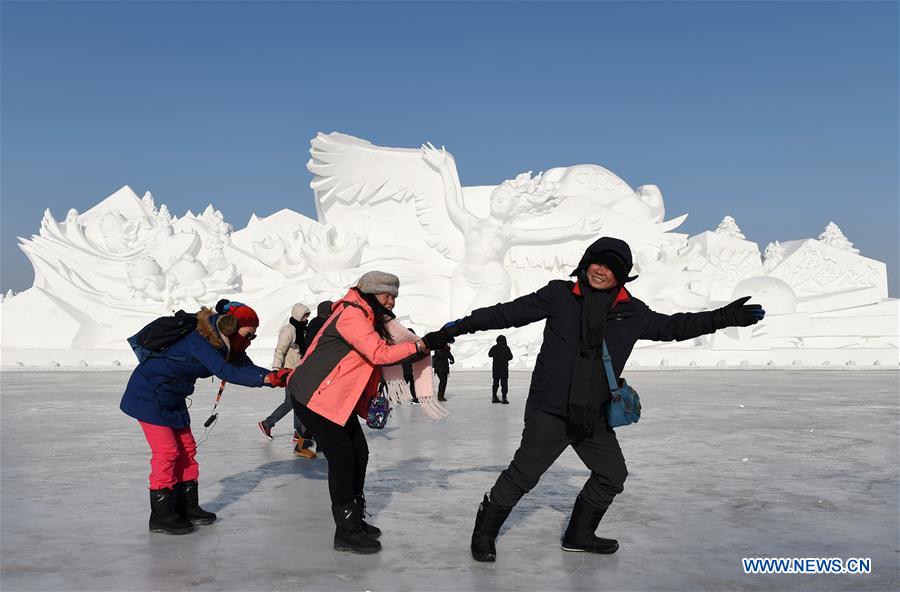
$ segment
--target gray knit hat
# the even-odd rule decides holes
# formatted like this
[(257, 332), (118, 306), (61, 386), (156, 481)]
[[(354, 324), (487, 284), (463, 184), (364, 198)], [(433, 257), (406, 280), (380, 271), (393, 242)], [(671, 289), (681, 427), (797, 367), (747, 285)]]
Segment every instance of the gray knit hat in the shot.
[(399, 289), (399, 278), (392, 274), (380, 271), (370, 271), (361, 276), (356, 286), (362, 293), (373, 294), (385, 293), (397, 297)]

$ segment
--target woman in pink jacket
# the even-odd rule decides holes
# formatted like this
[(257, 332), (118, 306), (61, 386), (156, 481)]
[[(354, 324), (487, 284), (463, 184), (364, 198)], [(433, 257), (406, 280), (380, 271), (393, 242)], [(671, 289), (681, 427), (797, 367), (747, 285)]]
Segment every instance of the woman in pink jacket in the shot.
[(334, 549), (362, 553), (373, 553), (380, 550), (380, 530), (362, 520), (365, 503), (363, 491), (369, 449), (357, 416), (366, 417), (370, 401), (376, 394), (381, 378), (380, 366), (388, 366), (446, 345), (446, 338), (437, 332), (427, 334), (421, 340), (393, 344), (385, 324), (394, 317), (392, 311), (399, 288), (399, 279), (392, 274), (374, 271), (363, 275), (354, 288), (333, 305), (332, 313), (310, 345), (303, 360), (291, 376), (288, 386), (296, 413), (311, 432), (329, 465), (328, 483), (336, 529), (334, 539)]

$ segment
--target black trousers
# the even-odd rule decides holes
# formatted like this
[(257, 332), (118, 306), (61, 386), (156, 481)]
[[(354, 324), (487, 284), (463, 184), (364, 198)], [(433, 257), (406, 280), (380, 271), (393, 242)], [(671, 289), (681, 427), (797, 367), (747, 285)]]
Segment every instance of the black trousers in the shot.
[(508, 468), (501, 473), (491, 491), (492, 500), (502, 506), (513, 506), (536, 485), (543, 474), (570, 444), (591, 473), (581, 492), (584, 501), (593, 507), (605, 509), (611, 504), (615, 496), (622, 492), (627, 473), (624, 458), (613, 430), (605, 427), (592, 432), (574, 427), (563, 417), (545, 412), (530, 405), (526, 405), (524, 426), (521, 443)]
[(439, 384), (438, 382), (438, 398), (444, 398), (445, 393), (448, 380), (448, 374), (439, 373), (435, 375), (438, 377)]
[(404, 380), (408, 385), (413, 401), (418, 401), (417, 396), (415, 388), (415, 379), (411, 376), (404, 376)]
[(356, 496), (363, 494), (369, 451), (364, 433), (355, 414), (351, 415), (345, 426), (341, 426), (312, 411), (293, 399), (293, 404), (295, 411), (313, 436), (317, 444), (318, 451), (324, 454), (328, 463), (328, 481), (330, 497), (333, 505), (343, 505), (349, 503)]
[(505, 398), (508, 392), (508, 376), (504, 377), (493, 376), (492, 392), (494, 397), (496, 396), (499, 384), (502, 394)]

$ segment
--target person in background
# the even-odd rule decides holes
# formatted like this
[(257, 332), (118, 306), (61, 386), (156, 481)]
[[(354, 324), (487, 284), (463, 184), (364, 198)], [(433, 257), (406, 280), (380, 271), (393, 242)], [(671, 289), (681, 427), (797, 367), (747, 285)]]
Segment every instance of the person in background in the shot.
[[(492, 358), (492, 376), (493, 380), (492, 389), (492, 403), (497, 403), (508, 404), (507, 394), (508, 392), (508, 379), (509, 373), (508, 364), (513, 358), (512, 352), (507, 345), (505, 336), (501, 335), (496, 338), (496, 345), (492, 346), (487, 355)], [(498, 386), (500, 386), (502, 395), (502, 401), (497, 398), (497, 394)]]
[(255, 337), (259, 321), (256, 312), (246, 305), (221, 299), (215, 311), (204, 307), (197, 314), (197, 326), (195, 330), (167, 348), (164, 355), (150, 357), (139, 364), (132, 373), (120, 403), (120, 409), (139, 423), (152, 452), (150, 463), (150, 532), (178, 535), (191, 532), (195, 524), (206, 525), (216, 521), (216, 515), (200, 508), (198, 498), (199, 465), (196, 460), (196, 443), (190, 428), (190, 419), (186, 399), (193, 394), (196, 380), (213, 376), (230, 383), (253, 387), (284, 387), (288, 372), (276, 372), (254, 365), (245, 352)]
[[(408, 385), (412, 399), (412, 404), (418, 405), (419, 401), (416, 395), (414, 375), (413, 374), (412, 361), (406, 361), (402, 363), (403, 377)], [(410, 332), (415, 333), (414, 329), (409, 329)]]
[(449, 345), (434, 352), (432, 356), (432, 366), (435, 374), (439, 380), (437, 401), (446, 401), (445, 394), (450, 370), (449, 365), (456, 363), (450, 349)]
[(317, 307), (317, 316), (310, 321), (309, 322), (306, 332), (306, 342), (307, 348), (309, 347), (323, 325), (331, 314), (332, 310), (333, 302), (325, 300), (319, 303)]
[[(308, 346), (307, 335), (307, 325), (310, 312), (307, 306), (297, 302), (292, 308), (288, 324), (280, 329), (277, 343), (272, 364), (274, 369), (286, 368), (290, 370), (296, 367), (305, 354)], [(294, 428), (294, 434), (292, 439), (294, 443), (294, 455), (303, 458), (316, 458), (316, 453), (311, 449), (315, 443), (308, 431), (293, 411), (293, 407), (290, 395), (285, 388), (285, 401), (274, 410), (270, 416), (258, 423), (258, 427), (266, 438), (271, 441), (273, 439), (271, 431), (275, 424), (288, 413), (292, 413)]]

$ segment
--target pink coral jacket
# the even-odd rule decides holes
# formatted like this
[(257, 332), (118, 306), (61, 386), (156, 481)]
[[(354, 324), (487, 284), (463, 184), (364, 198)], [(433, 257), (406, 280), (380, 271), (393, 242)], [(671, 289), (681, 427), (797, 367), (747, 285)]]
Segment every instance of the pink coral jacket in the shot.
[(381, 376), (380, 366), (393, 365), (415, 354), (415, 342), (388, 344), (374, 329), (374, 311), (355, 289), (351, 289), (342, 299), (334, 303), (331, 315), (311, 343), (302, 361), (289, 378), (288, 389), (294, 399), (316, 413), (340, 425), (345, 425), (354, 410), (360, 417), (366, 417), (370, 400), (376, 395)]

